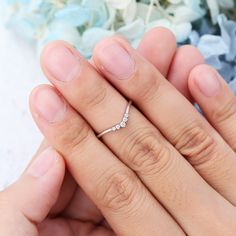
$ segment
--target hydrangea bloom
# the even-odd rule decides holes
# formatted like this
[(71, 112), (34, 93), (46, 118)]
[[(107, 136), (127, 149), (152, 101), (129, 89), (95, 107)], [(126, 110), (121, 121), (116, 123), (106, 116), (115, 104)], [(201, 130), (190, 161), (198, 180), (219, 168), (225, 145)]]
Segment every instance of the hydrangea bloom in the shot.
[[(73, 45), (86, 57), (90, 57), (97, 42), (104, 38), (118, 33), (124, 36), (136, 47), (145, 32), (150, 29), (157, 26), (163, 26), (168, 28), (174, 33), (179, 44), (191, 43), (200, 49), (208, 63), (220, 71), (228, 82), (232, 81), (236, 76), (236, 24), (234, 20), (236, 19), (235, 0), (2, 0), (9, 11), (10, 17), (8, 23), (16, 28), (20, 33), (28, 38), (37, 42), (37, 47), (39, 51), (47, 42), (58, 39), (65, 40)], [(235, 83), (230, 83), (235, 87)]]

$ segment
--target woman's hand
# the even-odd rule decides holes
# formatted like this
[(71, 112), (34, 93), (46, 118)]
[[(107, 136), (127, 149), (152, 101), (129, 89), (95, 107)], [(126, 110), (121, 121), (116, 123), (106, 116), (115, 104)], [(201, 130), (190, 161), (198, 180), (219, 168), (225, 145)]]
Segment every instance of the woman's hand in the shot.
[[(165, 79), (161, 73), (120, 38), (112, 38), (104, 41), (96, 48), (93, 61), (100, 70), (100, 74), (72, 48), (63, 42), (51, 43), (45, 50), (42, 57), (42, 64), (46, 75), (56, 88), (48, 86), (41, 86), (34, 90), (31, 97), (31, 109), (36, 122), (48, 141), (65, 157), (69, 170), (77, 182), (100, 209), (114, 231), (119, 235), (234, 235), (236, 218), (235, 206), (236, 202), (236, 162), (234, 149), (236, 125), (233, 123), (235, 118), (235, 98), (223, 80), (212, 68), (204, 65), (195, 67), (189, 77), (189, 88), (192, 95), (205, 113), (208, 121), (199, 114), (188, 100), (183, 96)], [(127, 128), (104, 135), (102, 142), (95, 137), (93, 130), (98, 133), (120, 121), (127, 104), (125, 96), (135, 102), (131, 109)], [(108, 79), (109, 83), (104, 78)]]
[[(51, 158), (58, 160), (55, 165), (48, 166), (48, 171), (42, 176), (37, 177), (29, 175), (27, 170), (19, 181), (0, 194), (0, 201), (1, 217), (0, 224), (1, 226), (0, 235), (15, 235), (15, 227), (19, 229), (17, 234), (24, 235), (28, 234), (32, 235), (39, 230), (39, 235), (49, 235), (53, 234), (60, 235), (71, 235), (74, 228), (77, 233), (89, 235), (111, 235), (113, 234), (102, 214), (94, 204), (77, 184), (67, 169), (63, 182), (62, 181), (64, 174), (64, 164), (62, 158), (54, 150), (50, 148), (48, 143), (45, 141), (34, 158), (43, 162), (31, 162), (34, 167), (34, 174), (44, 166), (45, 170), (46, 165)], [(158, 28), (147, 33), (141, 42), (138, 51), (142, 55), (148, 60), (169, 80), (183, 93), (189, 98), (189, 95), (186, 84), (189, 72), (194, 66), (203, 62), (201, 55), (196, 49), (190, 46), (184, 46), (176, 50), (176, 44), (173, 35), (167, 30), (162, 28)], [(193, 60), (189, 61), (186, 59), (186, 55), (192, 55)], [(36, 220), (35, 216), (35, 212), (39, 213)], [(49, 174), (54, 172), (57, 168), (57, 174)], [(184, 64), (184, 68), (178, 66)], [(30, 170), (31, 166), (26, 169)]]

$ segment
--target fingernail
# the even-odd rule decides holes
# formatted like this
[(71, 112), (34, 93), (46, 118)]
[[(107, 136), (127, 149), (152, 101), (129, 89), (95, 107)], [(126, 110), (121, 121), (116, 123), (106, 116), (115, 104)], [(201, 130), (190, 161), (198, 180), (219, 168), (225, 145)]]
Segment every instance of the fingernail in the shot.
[(107, 70), (106, 71), (119, 79), (128, 79), (134, 72), (135, 68), (135, 64), (133, 59), (125, 49), (118, 43), (113, 42), (105, 46), (99, 51), (97, 55), (99, 60), (102, 65), (103, 69)]
[(194, 80), (197, 85), (199, 89), (205, 96), (210, 97), (216, 96), (220, 91), (221, 87), (220, 79), (218, 74), (214, 71), (213, 70), (208, 68), (207, 70), (204, 70), (204, 73), (202, 73), (197, 76), (196, 76)]
[(60, 81), (65, 82), (69, 81), (76, 77), (76, 76), (79, 72), (80, 68), (80, 63), (78, 58), (70, 49), (65, 46), (60, 44), (61, 45), (55, 45), (47, 49), (44, 55), (44, 63), (51, 76)]
[(62, 121), (65, 115), (66, 111), (66, 104), (58, 94), (51, 88), (46, 87), (48, 88), (40, 88), (36, 90), (34, 95), (33, 96), (33, 104), (35, 107), (37, 115), (38, 115), (50, 123), (56, 123)]
[(58, 157), (58, 153), (52, 148), (48, 148), (37, 156), (35, 160), (34, 160), (26, 171), (26, 175), (27, 174), (36, 178), (44, 176), (53, 166)]

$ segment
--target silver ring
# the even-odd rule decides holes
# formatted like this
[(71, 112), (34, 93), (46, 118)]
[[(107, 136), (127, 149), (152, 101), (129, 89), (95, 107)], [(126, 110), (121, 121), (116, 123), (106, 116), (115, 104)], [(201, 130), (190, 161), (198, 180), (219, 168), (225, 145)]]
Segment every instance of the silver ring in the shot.
[(129, 101), (129, 102), (126, 108), (125, 112), (123, 116), (122, 121), (115, 125), (110, 128), (109, 128), (105, 130), (99, 134), (98, 133), (97, 138), (100, 138), (106, 134), (111, 132), (115, 132), (121, 129), (126, 127), (129, 119), (129, 115), (130, 109), (132, 102), (133, 101)]

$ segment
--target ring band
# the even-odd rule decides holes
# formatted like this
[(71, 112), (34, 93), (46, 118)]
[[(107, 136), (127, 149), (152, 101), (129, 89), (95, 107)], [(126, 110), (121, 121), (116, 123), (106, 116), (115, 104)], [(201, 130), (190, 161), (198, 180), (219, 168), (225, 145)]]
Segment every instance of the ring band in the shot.
[(133, 101), (129, 101), (129, 102), (126, 108), (125, 112), (123, 116), (122, 121), (115, 125), (110, 128), (109, 128), (105, 130), (99, 134), (98, 133), (97, 138), (100, 138), (106, 134), (111, 132), (115, 132), (121, 129), (126, 127), (129, 119), (129, 113), (132, 102)]

